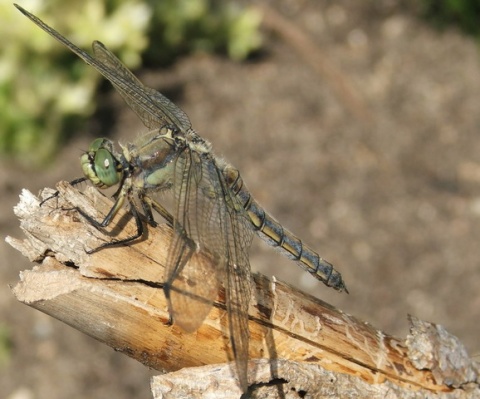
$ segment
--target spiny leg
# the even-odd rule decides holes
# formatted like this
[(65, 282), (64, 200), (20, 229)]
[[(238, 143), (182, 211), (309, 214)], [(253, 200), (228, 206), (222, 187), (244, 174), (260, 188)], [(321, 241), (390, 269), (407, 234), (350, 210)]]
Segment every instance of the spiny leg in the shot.
[[(119, 245), (124, 245), (133, 241), (143, 236), (145, 232), (141, 217), (138, 211), (135, 206), (131, 204), (130, 210), (134, 217), (136, 225), (137, 231), (136, 233), (130, 236), (123, 239), (115, 239), (109, 242), (102, 244), (96, 248), (86, 251), (89, 255), (102, 249), (103, 249)], [(77, 208), (75, 209), (90, 223), (95, 227), (99, 229), (107, 227), (97, 221), (81, 209)]]
[[(118, 195), (114, 204), (102, 222), (98, 221), (81, 209), (77, 207), (74, 208), (93, 226), (101, 230), (109, 225), (122, 206), (125, 201), (125, 199), (128, 195), (128, 188), (124, 188), (115, 194), (119, 194)], [(129, 197), (130, 210), (134, 217), (137, 229), (137, 232), (131, 236), (124, 239), (115, 239), (109, 242), (105, 243), (94, 249), (87, 251), (90, 254), (102, 249), (119, 245), (126, 244), (144, 235), (144, 229), (140, 214), (131, 199)]]
[[(117, 239), (103, 244), (92, 250), (86, 252), (90, 254), (102, 249), (114, 246), (127, 244), (143, 236), (145, 232), (140, 213), (132, 201), (130, 199), (130, 210), (134, 217), (136, 223), (137, 231), (134, 235), (120, 240)], [(154, 219), (152, 212), (152, 207), (171, 225), (173, 225), (173, 217), (162, 205), (155, 201), (144, 195), (139, 195), (139, 199), (141, 203), (147, 221), (151, 226), (156, 227), (157, 223)], [(117, 199), (107, 215), (102, 222), (99, 222), (93, 218), (80, 208), (76, 207), (75, 209), (90, 223), (96, 228), (101, 229), (108, 226), (111, 222), (123, 203), (126, 195), (119, 190)], [(184, 263), (187, 262), (191, 255), (190, 253)], [(187, 244), (192, 248), (192, 242)]]
[[(69, 182), (70, 185), (75, 186), (87, 180), (86, 176), (72, 180), (73, 181)], [(58, 197), (59, 193), (58, 189), (55, 193), (45, 199), (41, 201), (39, 205), (40, 207), (46, 202), (53, 198), (54, 198)]]

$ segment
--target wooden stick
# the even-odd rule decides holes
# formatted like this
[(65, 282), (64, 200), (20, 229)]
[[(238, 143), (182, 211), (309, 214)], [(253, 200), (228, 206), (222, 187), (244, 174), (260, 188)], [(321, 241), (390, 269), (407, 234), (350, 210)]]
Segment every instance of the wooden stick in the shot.
[[(25, 190), (15, 210), (27, 238), (23, 240), (6, 237), (9, 243), (39, 265), (21, 273), (21, 280), (12, 290), (19, 300), (56, 318), (157, 370), (172, 372), (183, 368), (222, 363), (233, 360), (225, 311), (224, 292), (220, 292), (214, 307), (201, 327), (194, 334), (187, 334), (170, 322), (166, 301), (159, 283), (163, 280), (164, 267), (171, 234), (170, 227), (164, 224), (156, 228), (148, 228), (148, 237), (130, 245), (104, 249), (90, 255), (85, 250), (98, 247), (101, 243), (131, 235), (137, 230), (130, 214), (121, 211), (107, 232), (99, 231), (78, 214), (74, 207), (80, 207), (100, 221), (113, 203), (93, 188), (87, 188), (83, 194), (63, 181), (58, 185), (59, 195), (40, 206), (38, 198)], [(305, 381), (326, 387), (334, 381), (358, 382), (359, 387), (369, 386), (368, 393), (372, 394), (372, 386), (382, 392), (387, 387), (403, 392), (447, 395), (457, 386), (473, 383), (475, 390), (479, 371), (462, 351), (461, 343), (455, 350), (464, 363), (450, 366), (448, 377), (444, 380), (445, 370), (421, 360), (423, 331), (435, 332), (421, 323), (406, 342), (387, 335), (317, 299), (300, 292), (286, 284), (255, 274), (249, 312), (250, 346), (249, 359), (273, 359), (250, 361), (249, 378), (251, 384), (264, 382), (268, 373), (271, 382), (286, 383), (296, 387), (305, 386)], [(189, 369), (190, 376), (172, 374), (154, 381), (154, 392), (160, 385), (173, 386), (165, 378), (183, 378), (184, 383), (206, 383), (207, 379), (193, 377), (202, 370)], [(219, 387), (219, 383), (230, 384), (234, 397), (239, 397), (240, 391), (228, 367), (212, 387)], [(207, 366), (211, 377), (214, 381), (218, 366)], [(452, 367), (457, 369), (454, 381), (451, 377)], [(285, 370), (302, 370), (307, 374)], [(455, 389), (461, 396), (466, 391)], [(448, 352), (455, 351), (450, 344)]]

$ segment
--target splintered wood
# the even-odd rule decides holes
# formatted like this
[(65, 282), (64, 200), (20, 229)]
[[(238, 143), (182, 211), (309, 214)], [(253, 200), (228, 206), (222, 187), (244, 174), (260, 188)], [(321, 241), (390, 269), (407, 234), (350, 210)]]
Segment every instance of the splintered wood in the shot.
[[(20, 282), (12, 289), (18, 300), (58, 319), (157, 370), (171, 372), (186, 368), (205, 366), (211, 378), (195, 378), (195, 373), (202, 374), (203, 367), (178, 371), (184, 384), (202, 385), (213, 379), (212, 389), (220, 389), (220, 383), (229, 385), (238, 398), (240, 391), (229, 371), (215, 379), (218, 371), (230, 369), (212, 365), (233, 360), (225, 308), (225, 293), (220, 291), (217, 300), (202, 326), (195, 333), (187, 334), (170, 322), (167, 305), (161, 285), (171, 233), (170, 227), (164, 224), (148, 229), (146, 236), (129, 245), (105, 249), (89, 255), (87, 251), (113, 239), (121, 239), (135, 233), (136, 227), (131, 215), (122, 211), (108, 229), (100, 231), (87, 222), (74, 208), (79, 207), (98, 220), (105, 216), (113, 203), (95, 189), (87, 188), (83, 193), (63, 182), (58, 185), (59, 195), (40, 206), (40, 200), (27, 191), (22, 192), (21, 200), (15, 210), (27, 239), (21, 240), (8, 237), (7, 241), (37, 265), (21, 273)], [(440, 378), (445, 371), (438, 367), (433, 371), (428, 363), (414, 364), (418, 357), (418, 342), (413, 339), (418, 324), (412, 324), (412, 339), (405, 341), (392, 337), (317, 299), (302, 293), (283, 283), (256, 274), (252, 281), (252, 293), (249, 312), (250, 348), (249, 380), (252, 385), (261, 382), (264, 390), (267, 383), (284, 386), (285, 391), (309, 389), (313, 386), (326, 388), (334, 384), (338, 397), (343, 387), (351, 393), (354, 385), (358, 387), (358, 397), (387, 397), (384, 392), (395, 393), (395, 397), (478, 397), (478, 373), (478, 368), (458, 346), (455, 353), (462, 358), (465, 372), (453, 373), (455, 381)], [(153, 380), (153, 392), (160, 397), (174, 397), (176, 372)], [(208, 392), (204, 387), (189, 391), (188, 397), (203, 397), (193, 392)], [(44, 196), (52, 195), (50, 190)]]

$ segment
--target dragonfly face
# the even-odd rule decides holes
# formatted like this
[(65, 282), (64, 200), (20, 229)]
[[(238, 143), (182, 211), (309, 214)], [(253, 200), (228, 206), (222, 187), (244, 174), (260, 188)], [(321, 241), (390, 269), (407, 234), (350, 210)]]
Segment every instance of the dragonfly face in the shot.
[(88, 151), (81, 156), (80, 160), (83, 172), (86, 178), (99, 188), (107, 188), (119, 183), (121, 179), (122, 173), (121, 163), (113, 153), (113, 145), (111, 141), (103, 138), (96, 138), (91, 144)]

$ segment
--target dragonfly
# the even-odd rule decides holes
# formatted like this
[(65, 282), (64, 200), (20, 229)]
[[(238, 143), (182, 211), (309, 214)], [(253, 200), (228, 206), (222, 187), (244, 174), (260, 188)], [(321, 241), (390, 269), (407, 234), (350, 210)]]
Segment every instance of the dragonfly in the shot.
[[(234, 356), (239, 387), (245, 392), (248, 388), (247, 371), (249, 338), (248, 323), (248, 310), (251, 293), (250, 268), (248, 251), (255, 233), (316, 278), (335, 290), (348, 292), (340, 273), (299, 238), (284, 227), (262, 207), (251, 195), (237, 169), (212, 153), (212, 145), (194, 130), (186, 113), (156, 90), (143, 85), (123, 63), (99, 41), (93, 41), (93, 56), (82, 50), (41, 20), (18, 5), (15, 5), (23, 14), (108, 79), (124, 100), (149, 130), (136, 140), (116, 150), (112, 141), (105, 138), (96, 138), (80, 159), (84, 176), (71, 183), (89, 181), (98, 188), (118, 187), (114, 195), (114, 204), (104, 219), (100, 222), (79, 210), (86, 219), (98, 228), (107, 227), (121, 208), (127, 204), (135, 220), (138, 232), (130, 237), (106, 243), (94, 250), (121, 244), (126, 244), (144, 236), (144, 218), (152, 226), (156, 226), (153, 211), (161, 215), (173, 227), (173, 237), (169, 246), (163, 287), (172, 321), (188, 333), (198, 329), (211, 309), (221, 286), (225, 289), (230, 341)], [(168, 191), (173, 194), (173, 215), (156, 199), (158, 194)]]

